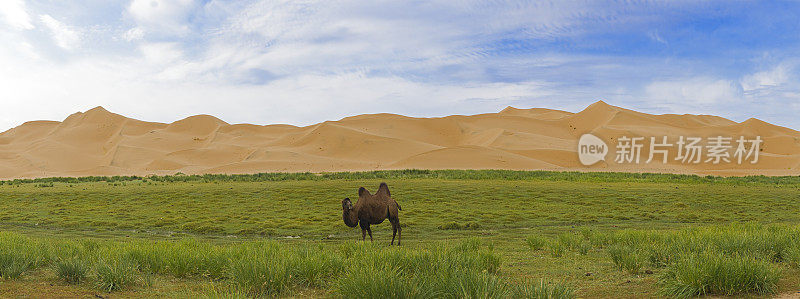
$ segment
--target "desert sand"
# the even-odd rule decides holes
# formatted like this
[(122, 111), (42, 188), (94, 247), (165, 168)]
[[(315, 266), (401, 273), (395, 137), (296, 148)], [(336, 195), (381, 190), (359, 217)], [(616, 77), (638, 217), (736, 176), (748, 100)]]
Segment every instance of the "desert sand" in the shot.
[[(650, 115), (598, 102), (577, 113), (546, 109), (520, 109), (509, 107), (499, 112), (467, 116), (456, 115), (438, 118), (415, 118), (391, 114), (360, 115), (308, 126), (231, 124), (209, 115), (192, 116), (169, 124), (141, 121), (110, 112), (101, 107), (73, 114), (62, 121), (30, 121), (0, 134), (0, 179), (64, 176), (228, 173), (353, 171), (414, 168), (421, 169), (491, 169), (650, 172), (725, 175), (798, 175), (800, 163), (800, 132), (753, 119), (739, 123), (719, 117), (706, 115)], [(660, 159), (646, 164), (650, 144), (645, 142), (640, 164), (614, 163), (616, 140), (622, 136), (635, 137), (668, 136), (673, 143), (681, 136), (751, 138), (759, 135), (762, 140), (758, 163), (709, 163), (687, 164), (675, 160), (677, 148), (672, 148), (666, 165)], [(578, 138), (585, 133), (595, 134), (606, 142), (610, 149), (606, 160), (587, 167), (579, 163), (577, 152)]]

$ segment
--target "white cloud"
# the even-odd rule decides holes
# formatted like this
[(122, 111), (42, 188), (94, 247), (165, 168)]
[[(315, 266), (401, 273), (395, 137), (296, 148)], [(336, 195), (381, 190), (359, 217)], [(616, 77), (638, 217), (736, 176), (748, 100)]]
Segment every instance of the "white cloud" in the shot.
[(648, 33), (648, 37), (652, 40), (662, 44), (667, 45), (668, 43), (661, 37), (657, 31), (651, 31), (649, 32)]
[(29, 15), (26, 10), (26, 6), (24, 0), (4, 0), (0, 2), (0, 19), (13, 28), (21, 30), (24, 29), (32, 29), (34, 28)]
[(776, 87), (788, 83), (790, 67), (787, 63), (783, 63), (776, 66), (770, 70), (757, 72), (743, 77), (741, 81), (742, 86), (745, 91), (751, 91), (764, 88)]
[(80, 42), (80, 34), (73, 28), (55, 19), (49, 15), (40, 15), (41, 22), (48, 28), (55, 43), (60, 47), (67, 50), (71, 50), (77, 47)]
[(128, 8), (129, 13), (137, 23), (143, 31), (150, 33), (167, 34), (185, 34), (189, 32), (189, 28), (187, 23), (190, 11), (196, 6), (193, 0), (133, 0)]
[(178, 43), (170, 42), (163, 42), (159, 43), (145, 43), (140, 45), (140, 49), (146, 61), (154, 65), (157, 65), (163, 67), (180, 60), (183, 55)]
[(749, 100), (744, 94), (741, 85), (736, 81), (703, 76), (699, 77), (689, 77), (667, 80), (656, 80), (647, 84), (641, 94), (632, 93), (633, 100), (631, 108), (640, 110), (653, 113), (702, 114), (709, 114), (741, 121), (752, 116), (748, 116), (743, 119), (739, 119), (748, 114), (740, 108), (750, 105)]
[[(14, 110), (0, 110), (0, 127), (8, 128), (33, 119), (51, 119), (60, 120), (70, 113), (102, 104), (111, 111), (146, 120), (168, 122), (193, 114), (212, 114), (230, 122), (243, 122), (261, 124), (284, 123), (303, 125), (364, 113), (390, 112), (419, 116), (441, 116), (453, 114), (469, 114), (497, 111), (521, 99), (549, 95), (547, 84), (539, 82), (463, 84), (434, 84), (412, 81), (395, 76), (377, 77), (358, 72), (326, 75), (303, 75), (281, 78), (262, 85), (234, 85), (223, 82), (166, 81), (153, 75), (153, 64), (182, 58), (170, 45), (157, 44), (144, 47), (142, 51), (159, 53), (129, 62), (82, 60), (55, 67), (47, 64), (26, 64), (14, 73), (0, 72), (0, 98)], [(48, 88), (41, 88), (41, 82), (47, 82)], [(20, 115), (18, 111), (27, 111), (27, 115)]]
[[(495, 46), (508, 40), (514, 42), (512, 51), (529, 52), (533, 46), (527, 43), (530, 39), (551, 40), (577, 36), (597, 27), (590, 24), (601, 23), (605, 26), (629, 25), (626, 21), (643, 22), (628, 16), (625, 12), (598, 5), (563, 2), (527, 2), (513, 1), (504, 5), (491, 5), (479, 2), (461, 1), (436, 1), (413, 4), (409, 2), (319, 1), (256, 1), (228, 17), (228, 21), (211, 35), (209, 49), (224, 52), (227, 67), (257, 68), (266, 69), (279, 74), (293, 74), (299, 72), (332, 72), (356, 69), (386, 72), (434, 72), (453, 66), (467, 66), (483, 63), (497, 54)], [(216, 53), (209, 52), (205, 60), (217, 58)]]
[(662, 81), (652, 82), (645, 87), (645, 92), (648, 98), (654, 101), (660, 101), (667, 103), (686, 105), (707, 105), (728, 102), (742, 98), (742, 90), (740, 85), (736, 82), (728, 80), (717, 79), (706, 77), (697, 77), (678, 80)]
[(123, 34), (123, 38), (127, 41), (137, 41), (143, 39), (144, 35), (144, 30), (139, 27), (135, 27), (130, 29)]
[(632, 93), (632, 108), (637, 109), (636, 106), (653, 107), (663, 113), (673, 113), (710, 114), (724, 117), (737, 121), (743, 121), (749, 118), (758, 118), (779, 125), (797, 128), (798, 124), (796, 115), (800, 114), (800, 92), (799, 83), (793, 75), (793, 61), (789, 60), (780, 63), (771, 68), (743, 76), (738, 80), (722, 79), (708, 76), (690, 77), (668, 80), (655, 80), (646, 85), (642, 94)]

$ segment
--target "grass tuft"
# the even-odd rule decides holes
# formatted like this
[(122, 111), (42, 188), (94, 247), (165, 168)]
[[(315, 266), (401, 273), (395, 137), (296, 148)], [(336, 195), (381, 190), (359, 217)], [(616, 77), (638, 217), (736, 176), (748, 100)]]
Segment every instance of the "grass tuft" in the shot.
[(712, 294), (716, 295), (735, 296), (749, 294), (773, 294), (777, 289), (777, 283), (781, 276), (781, 265), (796, 265), (798, 256), (796, 241), (800, 235), (796, 227), (747, 223), (718, 226), (711, 226), (673, 231), (619, 231), (607, 236), (610, 244), (606, 250), (617, 268), (636, 275), (646, 262), (657, 268), (666, 268), (658, 280), (662, 293), (669, 296), (686, 297)]
[(87, 262), (77, 257), (72, 257), (74, 258), (59, 259), (54, 262), (54, 266), (57, 276), (63, 280), (70, 284), (78, 284), (85, 280), (90, 268)]
[(573, 288), (562, 283), (557, 283), (547, 282), (543, 279), (537, 282), (527, 281), (523, 283), (517, 284), (513, 290), (513, 298), (539, 299), (564, 299), (575, 298), (575, 292)]
[(232, 262), (230, 270), (230, 275), (232, 282), (238, 289), (247, 294), (254, 297), (269, 296), (276, 296), (287, 290), (290, 286), (291, 273), (289, 267), (286, 254), (278, 249), (274, 244), (268, 244), (251, 252), (246, 254)]
[(134, 265), (128, 262), (117, 259), (100, 259), (95, 266), (95, 282), (97, 287), (102, 290), (109, 292), (121, 290), (135, 284), (138, 274)]
[(15, 233), (2, 232), (0, 235), (0, 278), (9, 279), (17, 279), (25, 272), (42, 264), (49, 258), (49, 254), (44, 247), (19, 234)]
[(540, 250), (544, 248), (547, 243), (547, 239), (541, 236), (537, 235), (531, 235), (526, 238), (526, 243), (530, 249), (535, 250)]
[(338, 294), (344, 298), (435, 298), (430, 294), (425, 294), (429, 289), (420, 288), (419, 285), (404, 275), (400, 269), (385, 265), (382, 266), (369, 264), (363, 267), (354, 267), (349, 269), (337, 280), (336, 287)]
[(642, 267), (644, 262), (641, 254), (634, 248), (616, 245), (607, 249), (612, 261), (620, 270), (624, 270), (632, 274), (638, 274)]
[(728, 256), (723, 254), (710, 252), (703, 253), (687, 255), (668, 267), (665, 273), (660, 277), (659, 282), (665, 295), (683, 298), (696, 296), (711, 295), (721, 295), (730, 296), (746, 294), (773, 294), (777, 288), (777, 283), (780, 277), (780, 269), (766, 261), (749, 256), (736, 255)]
[(556, 258), (561, 257), (567, 252), (567, 248), (564, 243), (557, 241), (550, 241), (548, 245), (548, 250), (551, 256)]

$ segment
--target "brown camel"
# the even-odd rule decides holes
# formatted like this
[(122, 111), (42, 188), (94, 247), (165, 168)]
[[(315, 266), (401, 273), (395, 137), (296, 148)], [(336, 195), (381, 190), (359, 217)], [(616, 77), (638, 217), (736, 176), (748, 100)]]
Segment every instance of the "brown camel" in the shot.
[(399, 214), (398, 210), (402, 210), (399, 204), (391, 198), (390, 192), (386, 183), (381, 183), (377, 191), (374, 195), (363, 187), (358, 190), (359, 198), (357, 202), (353, 205), (350, 199), (346, 198), (342, 201), (343, 213), (343, 220), (347, 226), (352, 227), (360, 226), (362, 231), (362, 240), (365, 240), (366, 234), (368, 233), (372, 242), (372, 233), (370, 227), (371, 224), (379, 224), (388, 218), (392, 226), (393, 232), (393, 238), (391, 244), (393, 244), (396, 236), (400, 246), (401, 229), (399, 221)]

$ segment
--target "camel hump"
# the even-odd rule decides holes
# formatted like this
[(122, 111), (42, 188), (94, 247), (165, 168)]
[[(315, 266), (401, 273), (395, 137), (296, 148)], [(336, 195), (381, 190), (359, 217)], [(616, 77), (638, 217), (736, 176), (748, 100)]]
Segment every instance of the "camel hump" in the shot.
[(379, 190), (375, 193), (378, 194), (384, 195), (389, 197), (391, 196), (390, 193), (388, 186), (385, 182), (381, 182), (378, 189)]
[(371, 195), (369, 191), (365, 188), (364, 187), (360, 187), (358, 191), (359, 197), (361, 197)]

